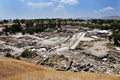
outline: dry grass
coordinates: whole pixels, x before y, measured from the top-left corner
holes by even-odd
[[[107,48],[110,49],[114,49],[115,48],[113,43],[106,43]]]
[[[79,73],[69,72],[55,71],[51,69],[46,68],[32,64],[22,61],[19,61],[11,59],[4,58],[0,57],[0,79],[3,80],[120,80],[120,77],[116,77],[111,75],[104,74],[88,73]]]
[[[10,77],[6,79],[3,80],[120,80],[120,77],[119,79],[116,77],[104,74],[100,74],[88,73],[80,73],[66,72],[51,71],[41,71],[37,72],[34,72],[17,75]]]
[[[13,59],[0,57],[0,79],[8,77],[14,75],[23,73],[27,72],[40,71],[45,70],[45,68],[32,64],[31,64],[27,62],[15,60]]]
[[[107,39],[103,38],[98,41],[107,41]]]

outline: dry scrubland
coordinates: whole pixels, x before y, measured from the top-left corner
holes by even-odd
[[[82,73],[66,72],[54,71],[54,70],[46,68],[32,64],[27,62],[15,60],[13,59],[11,59],[0,57],[0,80],[120,80],[120,77],[110,76],[112,75],[103,74],[87,73]]]

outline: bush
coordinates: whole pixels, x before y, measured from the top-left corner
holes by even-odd
[[[1,30],[0,32],[0,35],[4,34]]]
[[[21,57],[26,58],[33,58],[38,55],[37,54],[35,51],[32,51],[27,49],[25,50],[21,53]]]
[[[11,57],[13,56],[9,53],[6,53],[5,57]]]
[[[20,56],[17,56],[16,59],[19,60],[20,60]]]

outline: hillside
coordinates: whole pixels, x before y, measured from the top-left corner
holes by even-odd
[[[0,79],[15,75],[29,72],[38,71],[42,71],[47,69],[39,66],[37,66],[33,64],[32,64],[22,61],[15,60],[13,59],[0,57]]]
[[[110,76],[112,75],[103,74],[87,73],[79,73],[69,72],[55,71],[51,69],[45,68],[44,67],[35,65],[27,62],[15,60],[13,59],[11,59],[0,57],[0,80],[120,80],[120,77]]]

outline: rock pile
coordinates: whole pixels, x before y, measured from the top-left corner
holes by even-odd
[[[84,51],[77,50],[79,51],[69,51],[69,53],[62,55],[53,55],[49,56],[45,59],[42,60],[44,61],[42,61],[38,64],[53,68],[57,70],[64,71],[82,72],[90,72],[103,73],[107,73],[115,75],[120,75],[120,54],[112,53],[112,52],[108,55],[106,57],[100,58],[87,54],[86,55]]]

